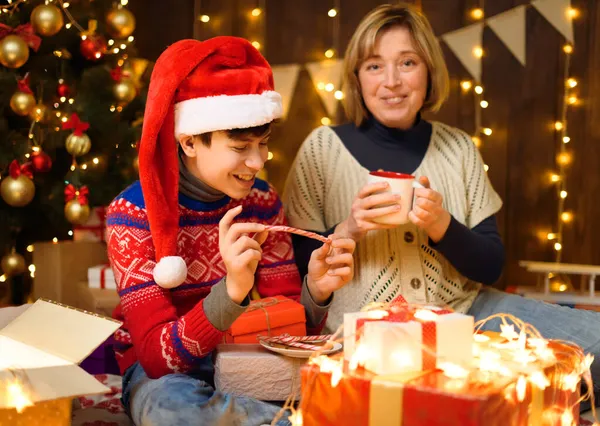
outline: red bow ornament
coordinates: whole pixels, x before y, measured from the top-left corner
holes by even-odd
[[[23,175],[33,180],[33,173],[31,163],[28,162],[22,165],[19,164],[17,160],[13,160],[9,167],[9,174],[11,178],[16,179],[20,176]]]
[[[124,71],[122,67],[116,67],[110,71],[110,75],[112,79],[116,82],[120,82],[123,78],[128,78],[130,77],[130,73],[128,71]]]
[[[20,25],[15,28],[13,28],[5,24],[0,24],[0,40],[3,39],[9,35],[16,35],[22,38],[33,50],[37,52],[41,44],[41,38],[35,34],[34,30],[31,24],[30,23],[26,24]]]
[[[29,94],[34,94],[29,85],[30,83],[29,73],[27,73],[24,77],[23,79],[18,79],[17,82],[17,90],[21,92]]]
[[[89,129],[90,126],[89,123],[81,121],[76,113],[73,113],[69,119],[62,124],[62,129],[65,130],[69,129],[73,129],[73,133],[77,136],[82,136],[85,131]]]
[[[88,205],[88,200],[89,191],[87,186],[82,186],[77,190],[74,185],[68,184],[65,188],[64,192],[65,196],[65,203],[76,199],[80,205]]]

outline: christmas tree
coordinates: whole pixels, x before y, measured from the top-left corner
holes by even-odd
[[[134,40],[135,16],[125,7],[128,1],[90,0],[57,1],[8,0],[8,4],[0,5],[0,102],[4,112],[0,121],[0,253],[3,273],[0,280],[17,279],[20,286],[27,285],[27,267],[34,242],[72,239],[74,227],[85,223],[93,206],[107,206],[120,191],[137,178],[137,155],[136,144],[140,137],[146,90],[150,71],[148,62],[135,56]]]

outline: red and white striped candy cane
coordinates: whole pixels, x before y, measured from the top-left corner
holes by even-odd
[[[332,240],[316,233],[295,228],[287,226],[275,225],[268,225],[264,228],[269,231],[275,231],[286,232],[295,234],[318,240],[324,243],[331,244]]]

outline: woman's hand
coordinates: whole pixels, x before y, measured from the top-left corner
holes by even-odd
[[[400,196],[389,191],[389,184],[384,181],[365,185],[359,192],[352,205],[351,212],[348,218],[336,227],[335,233],[352,239],[357,242],[364,237],[368,231],[382,229],[391,229],[397,227],[397,225],[386,225],[373,222],[373,220],[386,215],[400,211]]]
[[[426,232],[431,240],[436,243],[440,241],[444,236],[450,224],[451,218],[451,214],[442,207],[443,198],[440,193],[430,188],[430,183],[427,177],[421,176],[418,181],[425,187],[415,189],[415,199],[412,211],[408,215],[410,221]]]
[[[347,284],[353,278],[354,272],[354,262],[353,255],[356,245],[355,240],[348,238],[336,238],[334,234],[331,245],[325,244],[320,248],[313,251],[308,266],[308,277],[307,284],[313,300],[319,304],[323,304],[331,295],[335,291]]]
[[[253,223],[240,223],[232,224],[233,219],[242,212],[242,206],[237,206],[227,212],[219,222],[219,250],[226,267],[227,272],[226,285],[228,294],[235,303],[240,304],[251,290],[254,283],[256,269],[262,256],[261,246],[269,235],[263,224]],[[251,238],[249,234],[256,234]]]

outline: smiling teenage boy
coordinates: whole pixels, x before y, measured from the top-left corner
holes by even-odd
[[[169,47],[157,61],[151,78],[139,155],[140,179],[117,197],[109,207],[107,219],[109,257],[117,282],[121,303],[114,313],[125,325],[117,333],[117,357],[123,376],[123,403],[136,425],[255,425],[270,423],[279,408],[263,402],[216,392],[212,385],[213,368],[210,355],[229,327],[245,310],[249,302],[248,294],[254,286],[261,297],[284,295],[300,301],[305,308],[309,333],[318,333],[323,325],[333,292],[352,279],[354,242],[347,239],[333,239],[332,248],[325,245],[313,253],[306,279],[302,281],[296,268],[289,234],[265,231],[265,225],[285,225],[281,202],[271,186],[255,177],[267,159],[271,122],[282,115],[281,96],[273,90],[272,70],[260,53],[245,40],[232,37],[218,37],[207,41],[183,40]]]

